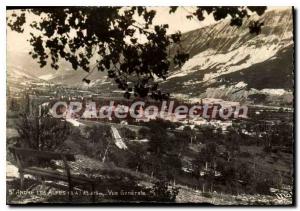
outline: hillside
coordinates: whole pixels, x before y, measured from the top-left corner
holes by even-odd
[[[274,10],[266,13],[259,19],[265,23],[259,35],[250,34],[248,27],[250,21],[259,18],[254,16],[244,22],[240,28],[230,26],[229,20],[225,20],[202,28],[185,33],[182,38],[182,48],[190,53],[190,59],[186,62],[182,68],[172,67],[169,75],[166,81],[162,81],[161,86],[164,91],[168,92],[177,97],[189,99],[212,98],[219,98],[225,100],[284,106],[291,106],[293,99],[293,53],[294,55],[292,9],[288,10]],[[75,86],[84,89],[89,87],[98,88],[94,91],[101,92],[110,92],[117,90],[117,86],[107,78],[105,72],[94,71],[91,75],[82,70],[74,71],[68,63],[60,61],[60,70],[54,70],[47,66],[41,69],[37,63],[26,52],[8,52],[7,60],[9,77],[11,76],[13,71],[22,69],[26,75],[35,80],[40,79],[53,83],[62,83],[68,86]],[[92,81],[88,86],[82,79],[86,77]],[[174,53],[177,49],[171,46],[170,53]]]
[[[162,87],[172,93],[179,94],[184,97],[215,98],[221,98],[231,100],[250,101],[249,96],[257,94],[266,94],[266,99],[265,103],[284,97],[283,103],[291,104],[293,85],[293,35],[292,10],[282,10],[280,11],[269,11],[259,19],[264,22],[260,35],[251,35],[247,27],[249,23],[255,16],[244,22],[241,28],[231,27],[228,20],[223,21],[213,25],[192,31],[184,34],[182,45],[184,49],[190,53],[190,60],[181,68],[175,68],[170,74],[167,81],[163,82]]]

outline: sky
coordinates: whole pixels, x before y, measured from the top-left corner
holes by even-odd
[[[184,32],[190,31],[208,25],[215,23],[215,22],[212,16],[208,16],[205,20],[200,22],[200,21],[195,18],[195,17],[190,20],[186,18],[187,15],[191,15],[195,10],[195,7],[178,7],[178,8],[175,13],[169,14],[169,7],[154,7],[150,8],[156,10],[156,16],[154,19],[154,24],[160,24],[165,23],[169,25],[168,33],[174,33],[179,30],[179,31]]]

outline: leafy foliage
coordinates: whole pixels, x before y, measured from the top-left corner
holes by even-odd
[[[21,142],[19,144],[23,147],[44,151],[56,151],[63,144],[70,132],[70,125],[66,122],[59,119],[48,117],[38,117],[40,118],[34,117],[33,118],[23,115],[20,120],[20,122],[17,126],[17,130],[20,135]]]
[[[176,200],[176,196],[177,196],[179,192],[179,188],[177,187],[172,187],[170,190],[168,187],[168,183],[164,181],[160,180],[157,182],[156,182],[152,188],[153,193],[154,191],[155,200],[162,202],[173,202]]]
[[[105,125],[94,125],[91,127],[87,127],[86,126],[85,131],[87,134],[87,138],[89,141],[87,145],[86,152],[89,156],[95,158],[105,161],[105,160],[108,155],[110,151],[109,151],[112,145],[112,138],[110,130],[110,127]]]
[[[249,12],[255,12],[259,15],[262,15],[265,11],[267,7],[259,6],[240,7],[236,6],[231,7],[213,6],[209,6],[207,7],[198,7],[194,15],[196,15],[199,20],[204,20],[205,18],[205,12],[206,14],[210,14],[212,13],[215,20],[220,20],[226,18],[228,15],[231,19],[231,21],[230,25],[233,26],[242,26],[243,20],[243,18],[248,17],[250,16]],[[254,27],[250,25],[249,27],[250,31],[251,33],[252,31],[250,30]]]

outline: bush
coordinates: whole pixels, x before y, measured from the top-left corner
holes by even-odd
[[[177,196],[179,192],[179,188],[177,187],[172,186],[171,190],[170,188],[169,190],[168,183],[164,181],[159,181],[155,183],[151,190],[151,191],[154,195],[154,199],[155,201],[164,202],[173,202],[176,200],[176,196]]]
[[[212,194],[208,192],[204,192],[203,191],[202,196],[208,198],[212,198]]]
[[[139,140],[140,139],[147,138],[149,136],[150,130],[144,127],[140,129],[139,128],[138,135]]]
[[[123,137],[128,140],[132,140],[136,138],[136,133],[133,131],[125,127],[122,128],[118,130],[120,131],[122,137]]]
[[[71,130],[69,129],[71,128],[69,123],[63,120],[55,118],[49,117],[29,117],[25,115],[22,115],[20,121],[17,125],[17,129],[20,136],[21,143],[19,143],[21,147],[29,148],[42,151],[55,151],[62,145],[69,135]]]
[[[256,193],[261,194],[270,194],[270,187],[271,187],[269,182],[267,181],[259,181],[261,182],[257,182],[255,186],[256,192]]]
[[[241,157],[247,158],[251,157],[251,154],[248,152],[240,152],[239,155]]]

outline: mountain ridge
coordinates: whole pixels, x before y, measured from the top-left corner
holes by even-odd
[[[184,50],[190,54],[190,59],[184,64],[182,68],[176,67],[172,67],[166,81],[162,81],[160,86],[163,91],[186,98],[220,98],[222,99],[249,102],[253,101],[252,95],[261,94],[266,95],[264,103],[272,103],[272,101],[279,101],[275,103],[291,104],[293,97],[293,56],[294,52],[293,33],[293,17],[292,9],[278,11],[274,10],[267,12],[258,19],[264,22],[260,35],[254,35],[249,33],[248,25],[251,20],[257,20],[258,17],[254,16],[244,21],[243,25],[239,27],[230,26],[229,20],[225,20],[197,29],[182,34],[182,41],[181,45]],[[8,73],[14,69],[22,68],[25,74],[34,76],[33,79],[47,81],[51,83],[59,83],[83,88],[94,87],[98,90],[102,89],[109,92],[116,90],[117,86],[107,78],[106,73],[97,71],[90,73],[80,70],[74,71],[68,62],[61,62],[61,66],[60,70],[54,70],[49,66],[41,69],[35,60],[34,60],[27,54],[15,52],[8,52],[7,61]],[[89,86],[81,80],[86,77],[92,81]],[[177,49],[172,45],[170,48],[170,54],[174,53]],[[268,88],[268,92],[263,90]],[[280,95],[273,93],[281,93]]]
[[[257,94],[264,94],[266,98],[263,103],[273,103],[291,104],[293,97],[293,56],[294,52],[293,35],[292,9],[288,10],[274,11],[270,11],[264,14],[260,19],[264,24],[259,35],[251,35],[247,27],[250,21],[255,19],[255,17],[245,21],[241,27],[231,27],[228,20],[221,21],[213,25],[202,28],[183,34],[183,39],[182,48],[190,53],[190,59],[184,64],[182,68],[175,67],[170,73],[166,81],[162,82],[161,88],[177,96],[187,98],[218,98],[248,102],[254,101],[251,96]],[[275,94],[277,89],[284,89],[281,95]],[[243,87],[235,87],[239,84],[243,84]],[[262,91],[269,88],[269,92]]]

